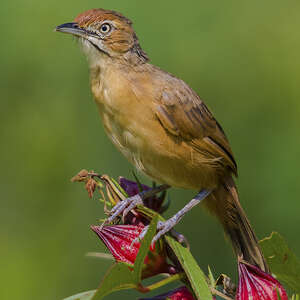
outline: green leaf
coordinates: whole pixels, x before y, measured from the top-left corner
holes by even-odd
[[[270,237],[268,237],[260,241],[260,245],[264,255],[271,270],[276,276],[278,280],[286,283],[294,292],[299,293],[300,291],[300,261],[290,249],[287,244],[283,237],[277,232],[273,232]]]
[[[166,236],[166,239],[170,247],[171,247],[179,261],[185,272],[187,276],[195,294],[198,300],[212,300],[212,296],[206,280],[206,278],[203,272],[200,268],[197,263],[188,249],[184,247],[178,242],[169,236]]]
[[[157,214],[159,218],[159,220],[164,220],[159,214],[151,209],[143,205],[137,205],[136,210],[144,215],[148,217],[152,220]]]
[[[91,300],[96,291],[97,290],[90,290],[92,291],[88,291],[77,294],[64,299],[65,300]]]
[[[138,193],[143,192],[143,188],[142,184],[137,176],[133,170],[132,173],[135,179],[138,186],[138,190],[140,192]]]
[[[151,222],[149,226],[146,234],[142,241],[137,255],[135,260],[134,267],[133,276],[136,284],[140,283],[141,279],[142,271],[144,264],[145,259],[149,250],[152,240],[156,232],[158,219],[158,216],[155,216]]]
[[[122,200],[123,200],[129,197],[128,195],[125,191],[119,184],[115,179],[110,177],[109,179],[111,180],[111,184],[114,185],[115,185],[116,188],[114,190]]]
[[[208,266],[208,276],[210,283],[211,287],[215,287],[216,285],[216,280],[215,280],[212,272],[210,266]]]
[[[156,289],[160,288],[168,284],[178,280],[180,281],[185,278],[186,278],[185,273],[181,272],[183,273],[178,273],[174,275],[169,276],[159,281],[147,286],[146,287],[147,290],[152,291]]]
[[[116,291],[125,289],[136,288],[136,286],[132,271],[130,271],[129,267],[127,264],[123,263],[116,263],[110,268],[106,274],[94,296],[90,299],[93,300],[99,300],[103,298],[105,296],[111,293]]]

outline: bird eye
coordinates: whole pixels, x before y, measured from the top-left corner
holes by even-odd
[[[111,26],[107,23],[105,23],[101,25],[100,30],[101,32],[106,34],[107,33],[111,30]]]

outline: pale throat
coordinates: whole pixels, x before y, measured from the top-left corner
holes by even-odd
[[[111,59],[108,55],[104,53],[99,51],[92,43],[87,40],[83,38],[80,38],[79,41],[80,47],[83,52],[87,58],[89,66],[91,70],[96,68],[102,70],[106,68],[108,63]]]

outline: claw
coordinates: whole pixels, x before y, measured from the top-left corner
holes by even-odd
[[[162,185],[146,191],[142,192],[117,203],[110,211],[111,215],[106,221],[105,224],[110,223],[119,215],[122,214],[123,218],[127,215],[130,210],[134,209],[137,205],[142,204],[143,206],[143,200],[169,188],[169,186],[167,185]]]
[[[151,247],[154,247],[154,244],[164,235],[168,232],[170,231],[171,235],[180,243],[185,243],[189,248],[189,245],[185,237],[181,234],[173,230],[173,227],[178,223],[175,217],[172,218],[164,222],[160,221],[158,222],[157,227],[158,232],[157,233],[152,240],[151,245]],[[149,226],[150,225],[146,225],[141,232],[138,237],[133,240],[130,246],[131,248],[135,243],[139,243],[145,236],[148,230]]]
[[[115,213],[113,212],[115,212],[121,207],[123,207],[126,202],[127,199],[124,200],[119,202],[111,209],[110,213],[113,214]]]
[[[159,222],[157,226],[158,230],[159,230],[152,240],[152,244],[153,244],[157,241],[165,234],[171,230],[178,222],[173,218],[170,218],[170,219],[164,222]]]
[[[133,240],[130,246],[131,248],[135,243],[139,243],[145,236],[148,230],[149,226],[148,224],[147,226],[145,226],[138,237]]]
[[[129,203],[128,208],[127,206],[123,212],[123,218],[133,209],[138,205],[143,205],[143,203],[142,199],[139,195],[135,195],[138,196],[137,199],[133,200]]]
[[[141,196],[138,194],[132,197],[131,197],[119,202],[118,203],[111,211],[112,215],[107,219],[107,223],[111,223],[119,214],[123,214],[123,219],[131,209],[135,208],[138,204],[142,204],[143,202]]]
[[[157,228],[158,232],[157,233],[152,240],[151,244],[152,248],[156,242],[166,233],[170,231],[175,225],[175,223],[176,221],[172,218],[165,222],[158,221]],[[149,226],[150,225],[148,225],[144,227],[139,236],[132,241],[131,246],[133,246],[136,242],[140,242],[145,236],[148,230]]]
[[[173,229],[170,230],[170,235],[174,238],[182,245],[183,245],[189,249],[190,249],[190,245],[188,241],[184,235],[178,232],[177,232]]]

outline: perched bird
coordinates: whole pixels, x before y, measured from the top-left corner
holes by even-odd
[[[135,167],[156,181],[163,183],[157,190],[162,190],[171,186],[199,191],[196,197],[174,216],[165,222],[159,222],[156,240],[175,226],[187,211],[203,200],[206,207],[219,219],[232,243],[235,252],[238,257],[258,266],[265,271],[269,270],[267,266],[258,244],[257,239],[240,204],[236,187],[232,177],[237,174],[237,167],[228,141],[222,128],[202,100],[185,82],[149,63],[148,56],[142,49],[132,26],[132,22],[121,14],[115,11],[100,9],[92,9],[78,15],[72,23],[66,23],[56,27],[56,31],[71,34],[78,37],[89,62],[91,81],[91,88],[106,132],[113,143]],[[121,213],[125,214],[142,201],[142,194],[137,197],[129,198],[114,207],[108,221],[111,221]]]

